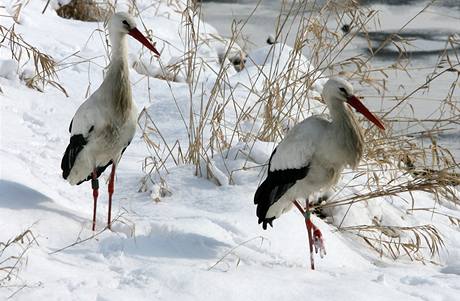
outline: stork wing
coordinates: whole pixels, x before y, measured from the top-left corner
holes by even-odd
[[[277,149],[275,149],[270,159],[268,174],[265,180],[258,188],[254,197],[254,202],[257,206],[256,213],[258,217],[258,224],[263,223],[263,229],[267,229],[267,223],[272,225],[272,221],[278,216],[267,216],[270,207],[276,203],[297,181],[307,176],[309,169],[309,165],[304,166],[299,168],[295,168],[271,171],[270,169],[271,163],[277,153]]]
[[[95,94],[94,94],[84,102],[78,109],[71,121],[69,128],[71,135],[69,144],[66,149],[63,157],[61,163],[62,174],[64,179],[67,179],[74,165],[76,158],[88,142],[92,133],[100,127],[100,120],[104,120],[101,115],[103,109],[96,102]],[[108,166],[105,166],[100,173]]]
[[[67,179],[78,155],[82,151],[84,147],[87,143],[88,136],[90,132],[94,129],[93,125],[88,132],[86,136],[82,134],[75,134],[71,136],[69,144],[66,149],[63,157],[61,163],[61,168],[63,172],[63,179]],[[72,127],[72,121],[70,128]]]
[[[318,117],[310,117],[292,128],[283,140],[272,153],[269,164],[267,177],[257,190],[254,197],[254,202],[257,206],[256,213],[260,222],[265,230],[268,224],[272,225],[272,221],[279,216],[278,214],[267,216],[270,209],[297,181],[306,177],[309,171],[312,158],[317,149],[318,141],[321,139],[330,123],[326,120]],[[278,208],[281,214],[284,208]],[[286,203],[287,208],[291,203]]]
[[[308,165],[316,150],[319,142],[323,137],[330,123],[330,122],[317,116],[311,116],[295,126],[288,132],[286,136],[277,147],[277,151],[273,153],[270,163],[270,171],[294,169],[301,168]]]
[[[98,89],[94,94],[83,103],[81,105],[76,112],[73,118],[69,127],[69,131],[72,136],[81,134],[86,137],[93,129],[97,130],[103,127],[103,122],[107,119],[106,117],[108,114],[108,108],[104,106],[104,102],[97,100],[101,97]]]

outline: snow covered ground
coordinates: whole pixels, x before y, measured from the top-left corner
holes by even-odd
[[[115,186],[113,229],[104,231],[107,209],[106,185],[101,185],[96,237],[70,247],[65,247],[94,235],[91,229],[92,197],[89,183],[74,187],[61,179],[60,160],[69,139],[67,128],[74,112],[87,96],[97,88],[103,77],[103,69],[107,64],[105,38],[100,31],[102,24],[62,19],[51,9],[41,14],[45,1],[32,1],[21,11],[21,23],[14,28],[28,42],[60,62],[58,76],[69,97],[50,85],[46,86],[44,93],[28,88],[19,77],[32,69],[31,63],[19,66],[13,62],[8,49],[0,48],[0,131],[0,242],[4,242],[29,228],[37,240],[27,251],[25,264],[21,266],[18,276],[0,285],[0,299],[33,300],[297,300],[457,300],[460,293],[460,230],[444,216],[427,212],[411,215],[406,214],[408,194],[393,198],[387,197],[353,205],[344,221],[344,226],[367,224],[375,217],[384,225],[435,225],[442,234],[446,247],[432,263],[411,262],[406,257],[398,261],[379,256],[360,239],[338,231],[336,227],[314,217],[324,234],[328,253],[324,259],[316,261],[317,271],[309,271],[304,222],[298,212],[292,211],[275,221],[273,229],[263,231],[256,220],[253,195],[263,174],[259,165],[268,159],[274,144],[261,142],[251,153],[252,162],[240,157],[245,144],[234,143],[227,160],[217,158],[212,162],[221,186],[203,177],[197,177],[193,166],[168,163],[168,172],[162,173],[169,193],[156,200],[161,185],[158,180],[140,191],[144,158],[149,154],[140,129],[121,161]],[[140,61],[144,67],[131,69],[134,99],[140,109],[146,108],[169,144],[177,140],[187,146],[187,133],[178,110],[189,114],[190,96],[183,72],[174,83],[140,74],[158,75],[160,64],[150,60],[135,41],[130,40],[130,60],[135,68]],[[165,1],[154,10],[145,10],[142,19],[147,28],[151,28],[164,65],[177,61],[184,50],[180,8],[168,6]],[[198,55],[203,60],[203,92],[192,96],[195,105],[208,95],[219,68],[218,47],[210,43],[199,48]],[[228,82],[243,101],[249,92],[243,87],[261,70],[267,50],[259,49],[253,53],[246,69],[239,73],[228,71]],[[426,193],[413,193],[419,207],[435,207],[440,212],[460,218],[459,209],[445,202],[443,206]],[[251,168],[233,173],[233,185],[225,181],[230,176],[226,169],[235,170],[245,165]],[[338,208],[331,214],[340,221],[348,208]],[[14,23],[10,17],[0,17],[0,24],[9,27]],[[215,35],[219,34],[207,24],[201,31]],[[342,187],[352,179],[354,173],[347,173],[342,182]],[[149,8],[148,1],[138,1],[139,8]],[[283,55],[289,55],[289,48],[275,50]],[[248,98],[248,102],[257,102],[255,93]],[[8,15],[8,11],[0,7],[0,16]],[[319,85],[309,95],[318,96]],[[360,193],[348,187],[345,193]],[[263,89],[263,81],[254,85]],[[10,255],[21,250],[12,248]]]

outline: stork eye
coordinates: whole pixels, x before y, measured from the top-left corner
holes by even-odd
[[[348,94],[345,88],[342,87],[338,89],[346,95]]]
[[[122,23],[127,26],[129,27],[129,23],[125,20],[123,20]]]

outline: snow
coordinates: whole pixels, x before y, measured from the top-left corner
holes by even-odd
[[[0,242],[4,242],[29,228],[37,240],[26,253],[27,263],[22,265],[17,277],[0,285],[0,299],[31,300],[295,300],[308,298],[314,300],[456,300],[460,291],[460,232],[444,216],[423,212],[407,216],[406,211],[411,206],[401,199],[412,199],[408,192],[395,198],[383,198],[331,209],[332,225],[314,216],[314,223],[322,230],[328,253],[324,259],[316,259],[317,271],[310,271],[304,222],[298,212],[292,210],[274,222],[274,228],[264,232],[257,223],[253,195],[264,174],[264,165],[276,143],[257,141],[236,141],[228,150],[204,162],[199,177],[192,165],[167,163],[167,169],[143,186],[143,161],[149,154],[140,129],[121,160],[115,185],[113,216],[116,220],[111,231],[103,231],[107,214],[106,173],[101,184],[96,233],[91,232],[92,196],[89,183],[74,187],[61,179],[60,160],[69,139],[68,125],[76,109],[101,82],[107,61],[103,24],[60,19],[50,7],[42,16],[44,1],[32,1],[22,9],[22,22],[14,27],[29,43],[61,62],[58,75],[69,96],[48,85],[43,93],[26,87],[19,75],[32,67],[12,61],[8,49],[0,48],[0,103],[1,108],[0,139]],[[186,47],[180,6],[168,6],[166,0],[148,11],[150,1],[137,1],[144,24],[155,31],[153,37],[162,56],[159,64],[131,38],[129,47],[134,98],[139,108],[146,108],[168,144],[178,142],[187,147],[187,132],[180,112],[188,114],[191,105],[198,107],[202,97],[208,96],[219,71],[219,46],[203,43],[196,52],[202,63],[202,86],[207,90],[195,93],[191,104],[184,64],[180,68],[182,76],[175,83],[143,75],[156,76],[170,64],[177,63]],[[446,247],[435,261],[439,264],[412,262],[405,258],[397,261],[379,256],[362,241],[348,233],[336,230],[342,220],[344,226],[371,224],[374,217],[384,225],[411,225],[434,224],[442,234]],[[247,67],[239,73],[229,67],[227,92],[232,89],[238,99],[247,100],[248,106],[257,103],[258,96],[244,87],[252,83],[258,91],[264,90],[264,82],[256,78],[263,68],[273,78],[287,70],[263,64],[270,49],[265,47],[248,53]],[[439,212],[460,217],[457,208],[435,203],[430,194],[417,192],[412,195],[421,207],[436,207]],[[356,174],[347,170],[334,196],[359,193],[354,187],[347,187]],[[240,123],[240,132],[248,134],[256,132],[261,123]],[[283,67],[292,48],[277,43],[281,59],[279,66]],[[203,40],[218,35],[217,31],[207,24],[202,24]],[[159,135],[151,134],[153,142],[165,147]],[[14,20],[2,17],[1,24],[9,28]],[[310,97],[318,96],[321,86],[308,91]],[[298,58],[306,65],[298,72],[307,72],[309,67],[303,57]],[[318,103],[311,111],[321,113],[324,108]],[[143,62],[143,69],[136,68],[135,62]],[[0,8],[0,15],[8,13]]]
[[[18,64],[15,60],[9,59],[5,59],[7,60],[1,60],[0,63],[0,76],[9,80],[14,80],[18,78],[17,69],[18,71]]]

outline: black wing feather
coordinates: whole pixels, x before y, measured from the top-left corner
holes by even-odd
[[[275,148],[270,158],[267,177],[257,190],[254,197],[254,202],[257,206],[256,212],[259,224],[261,223],[264,230],[267,228],[267,224],[271,225],[275,217],[267,218],[265,217],[270,207],[275,203],[299,180],[307,176],[309,169],[309,165],[296,169],[290,169],[270,171],[271,161],[276,152]]]
[[[84,139],[83,135],[79,134],[80,135],[75,135],[71,137],[70,142],[66,150],[63,158],[61,164],[61,168],[63,171],[63,178],[66,180],[75,162],[76,158],[78,154],[84,147],[87,143],[87,139]],[[97,166],[96,169],[97,178],[114,162],[111,160],[106,164],[101,166]],[[92,174],[89,174],[85,179],[77,183],[77,186],[84,182],[92,179]],[[124,153],[130,142],[122,149],[121,156]],[[90,132],[94,129],[91,127]]]
[[[66,149],[63,157],[61,163],[62,175],[64,179],[67,179],[75,163],[75,161],[78,155],[87,143],[89,141],[81,134],[77,134],[72,136],[71,136],[69,144]],[[105,169],[113,162],[111,161],[104,166],[98,166],[96,169],[98,178],[102,174]],[[92,179],[91,173],[86,179],[76,184],[78,185],[85,181]],[[73,123],[73,119],[72,119],[69,126],[69,132],[71,132]],[[94,126],[91,126],[88,132],[88,134],[94,130]]]
[[[61,162],[62,175],[64,179],[67,179],[78,155],[87,143],[87,141],[83,135],[81,134],[77,134],[79,135],[74,135],[70,137],[70,142],[65,151],[63,158]]]

